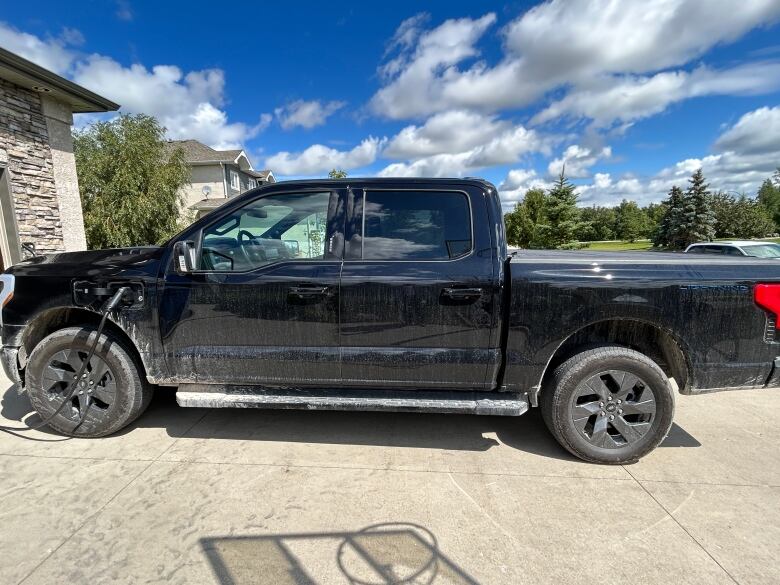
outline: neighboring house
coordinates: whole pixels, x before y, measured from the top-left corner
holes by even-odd
[[[196,216],[200,216],[212,210],[231,198],[263,184],[276,182],[271,170],[255,171],[244,150],[216,150],[196,140],[168,141],[169,148],[181,147],[185,154],[185,159],[191,170],[191,183],[184,187],[184,208],[195,212]]]
[[[46,253],[86,249],[86,243],[71,132],[73,113],[117,111],[119,105],[0,47],[0,242],[1,270],[34,253]]]

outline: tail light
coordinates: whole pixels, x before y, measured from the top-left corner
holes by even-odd
[[[756,284],[754,290],[754,299],[757,305],[763,309],[771,313],[776,321],[780,315],[780,284]]]

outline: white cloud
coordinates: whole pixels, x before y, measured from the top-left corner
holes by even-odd
[[[593,120],[598,127],[608,126],[616,121],[625,123],[655,115],[663,111],[672,103],[685,99],[710,95],[746,95],[771,92],[780,88],[780,62],[763,62],[743,65],[720,71],[701,66],[690,73],[683,71],[664,72],[651,76],[606,76],[594,79],[574,89],[561,99],[552,103],[532,119],[532,123],[542,123],[563,116],[576,118],[583,117]]]
[[[491,138],[481,137],[483,141],[476,141],[473,136],[466,140],[466,144],[475,144],[471,148],[458,152],[454,150],[417,158],[407,162],[392,163],[379,172],[379,176],[426,176],[430,177],[463,176],[477,170],[492,166],[516,163],[523,154],[541,151],[549,151],[549,143],[552,139],[540,136],[536,131],[527,129],[523,126],[507,127]],[[446,144],[442,142],[433,143],[410,140],[408,135],[416,133],[412,130],[400,139],[406,149],[407,154],[424,152],[426,148],[434,151],[444,149]],[[403,131],[391,143],[402,135]]]
[[[509,126],[509,122],[497,120],[495,116],[487,116],[469,111],[455,110],[431,116],[422,126],[411,125],[404,128],[391,140],[383,153],[386,157],[408,159],[445,153],[462,152],[485,143]]]
[[[722,151],[735,151],[744,154],[780,153],[780,106],[770,108],[763,107],[743,115],[734,126],[725,131],[718,139],[715,144],[716,149]],[[776,162],[780,167],[780,156]]]
[[[175,65],[157,65],[149,69],[139,63],[126,67],[109,57],[97,54],[85,55],[74,48],[85,40],[75,29],[64,29],[60,37],[45,40],[0,23],[0,45],[48,69],[65,76],[121,105],[121,111],[128,113],[143,113],[155,116],[166,127],[169,138],[194,138],[216,148],[237,148],[264,129],[272,120],[270,114],[262,114],[255,123],[230,122],[224,109],[225,93],[224,73],[217,68],[185,73]],[[77,120],[77,127],[83,127],[84,120]],[[91,121],[95,117],[82,117]]]
[[[0,22],[0,46],[58,74],[65,74],[77,57],[71,46],[83,43],[83,36],[74,29],[64,29],[63,34],[59,37],[44,40],[34,35],[20,31],[5,23]]]
[[[116,9],[115,14],[118,19],[125,21],[132,21],[134,18],[134,14],[131,6],[129,0],[116,0]]]
[[[404,21],[396,34],[396,38],[403,38],[402,42],[391,45],[400,48],[400,54],[380,68],[380,76],[391,82],[376,93],[371,102],[371,108],[376,112],[392,118],[404,118],[427,114],[446,109],[443,105],[441,78],[457,72],[451,68],[462,60],[477,55],[475,44],[484,33],[496,20],[495,14],[489,13],[478,19],[467,18],[448,20],[434,29],[423,33],[419,29],[420,21]]]
[[[149,69],[137,63],[126,68],[110,58],[97,55],[93,55],[75,64],[73,80],[121,104],[123,112],[151,114],[156,117],[167,129],[168,136],[175,139],[194,138],[219,149],[240,147],[244,142],[265,128],[270,121],[270,115],[265,114],[253,125],[237,122],[230,123],[226,113],[221,107],[224,101],[224,73],[218,69],[195,71],[184,74],[177,66],[159,65]]]
[[[609,173],[597,173],[592,183],[582,186],[580,190],[581,202],[614,205],[624,198],[635,199],[641,204],[661,200],[674,184],[684,189],[692,173],[700,167],[712,189],[743,193],[754,195],[762,182],[775,171],[780,160],[780,107],[770,108],[763,107],[745,114],[731,127],[724,131],[715,143],[716,153],[699,158],[688,158],[664,168],[652,176],[643,178],[630,175],[614,178]]]
[[[584,3],[573,0],[553,0],[538,5],[510,24],[505,31],[507,52],[524,59],[524,70],[539,75],[570,79],[583,79],[603,73],[643,73],[681,65],[703,54],[716,44],[734,41],[752,28],[780,17],[780,4],[775,0],[644,0],[628,2],[624,0],[590,0]]]
[[[565,173],[568,178],[580,178],[589,176],[589,169],[597,162],[602,159],[610,158],[612,153],[609,145],[600,149],[594,149],[577,145],[570,145],[566,149],[561,157],[550,162],[548,166],[548,173],[552,176],[558,176],[565,167]]]
[[[271,168],[277,175],[312,175],[328,171],[334,168],[340,168],[350,170],[368,165],[374,162],[384,141],[373,137],[369,137],[363,140],[359,145],[348,151],[342,151],[319,144],[313,145],[298,153],[283,151],[268,157],[265,162],[265,168]]]
[[[775,0],[650,0],[630,2],[615,0],[580,2],[573,0],[553,0],[534,7],[504,28],[504,57],[492,67],[482,61],[468,62],[480,53],[476,44],[496,19],[492,13],[477,19],[450,20],[431,30],[421,31],[419,22],[407,29],[398,55],[379,70],[387,83],[372,97],[371,106],[376,113],[392,118],[411,118],[448,110],[465,108],[492,111],[505,108],[526,106],[557,87],[586,88],[596,79],[607,76],[647,74],[688,63],[719,43],[732,42],[753,28],[775,21],[780,15],[780,4]],[[749,82],[766,88],[766,79],[746,76],[739,92],[758,91]],[[661,77],[656,83],[675,80]]]
[[[326,122],[327,118],[347,104],[342,101],[332,101],[324,103],[317,100],[307,101],[301,100],[297,100],[287,104],[283,107],[275,109],[275,113],[283,129],[290,129],[298,126],[308,129],[322,125]]]
[[[514,208],[515,204],[521,201],[528,189],[535,188],[541,188],[545,189],[550,186],[549,182],[538,176],[535,170],[531,169],[513,169],[508,172],[507,176],[498,188],[499,193],[502,205],[506,211]]]

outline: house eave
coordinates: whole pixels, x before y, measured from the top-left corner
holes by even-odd
[[[22,87],[33,90],[68,104],[74,113],[94,113],[114,111],[119,109],[120,105],[31,62],[7,50],[0,47],[0,78],[4,79]]]

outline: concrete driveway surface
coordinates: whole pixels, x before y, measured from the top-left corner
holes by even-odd
[[[0,584],[137,584],[141,583],[301,585],[326,584],[464,584],[570,583],[778,584],[780,575],[780,391],[749,391],[678,399],[677,421],[666,443],[638,464],[619,467],[591,465],[571,458],[549,435],[536,411],[519,418],[407,414],[181,409],[170,392],[160,391],[146,415],[118,436],[94,440],[65,439],[49,432],[30,432],[25,439],[0,432]],[[4,379],[0,382],[3,424],[13,424],[29,416],[29,401]]]

